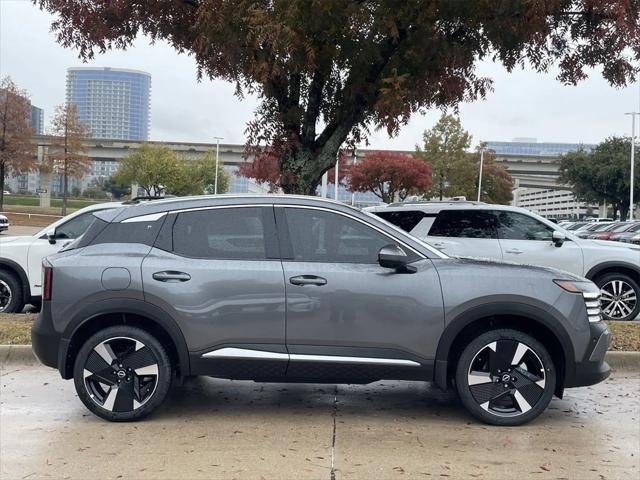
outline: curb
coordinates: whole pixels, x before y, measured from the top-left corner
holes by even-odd
[[[25,366],[38,365],[40,363],[33,352],[31,345],[0,345],[0,367],[20,365]]]
[[[32,350],[31,345],[0,345],[0,368],[9,365],[21,365],[28,366],[40,364]],[[607,351],[605,359],[612,369],[637,372],[640,372],[640,352],[620,351]]]

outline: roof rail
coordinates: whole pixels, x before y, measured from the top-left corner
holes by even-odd
[[[450,200],[413,200],[409,201],[392,203],[387,206],[391,207],[395,207],[409,205],[456,205],[460,204],[479,205],[483,205],[487,203],[483,202],[474,201],[466,200],[460,200],[452,199]]]
[[[174,195],[167,195],[163,196],[137,196],[131,199],[124,202],[122,203],[125,205],[139,204],[139,203],[147,201],[161,200],[166,199],[173,198],[177,197]]]

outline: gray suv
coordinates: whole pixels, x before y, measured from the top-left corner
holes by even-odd
[[[96,415],[115,422],[143,418],[162,403],[173,381],[196,375],[268,382],[364,383],[385,379],[435,382],[442,389],[455,386],[465,407],[478,419],[495,425],[516,425],[535,419],[565,388],[594,384],[608,377],[610,367],[603,361],[610,335],[599,308],[599,289],[587,279],[548,268],[451,258],[379,218],[344,205],[309,197],[279,196],[230,197],[220,196],[168,200],[99,212],[84,236],[43,262],[43,307],[32,331],[33,350],[44,364],[57,368],[64,379],[73,379],[80,399]]]

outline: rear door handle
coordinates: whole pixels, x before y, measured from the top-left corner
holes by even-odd
[[[301,275],[299,276],[295,276],[290,278],[290,283],[294,285],[304,286],[305,285],[311,285],[322,286],[327,284],[327,280],[321,277],[313,275]]]
[[[525,253],[521,250],[517,249],[508,249],[510,250],[506,250],[505,253],[514,254],[520,254]]]
[[[191,276],[187,273],[176,271],[163,271],[157,272],[152,274],[153,279],[158,281],[174,283],[177,282],[185,282],[190,280]]]

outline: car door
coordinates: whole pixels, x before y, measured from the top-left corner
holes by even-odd
[[[288,360],[285,347],[285,298],[283,272],[279,257],[272,206],[247,206],[218,207],[179,212],[169,215],[154,245],[142,265],[145,300],[161,308],[176,320],[184,336],[191,355],[191,367],[195,374],[253,378],[276,377],[284,374]]]
[[[290,356],[287,376],[293,378],[309,378],[324,381],[368,381],[380,378],[428,378],[443,325],[442,297],[437,273],[432,262],[400,241],[358,218],[342,212],[314,207],[275,207],[280,235],[287,303],[287,346]],[[401,273],[379,266],[377,259],[379,248],[390,244],[398,245],[415,263],[416,273]]]
[[[69,243],[83,234],[95,219],[94,214],[99,210],[93,210],[70,218],[68,221],[58,225],[55,229],[55,243],[50,243],[46,234],[42,235],[31,243],[28,249],[27,256],[27,262],[28,274],[32,295],[37,296],[41,294],[42,268],[42,260],[47,256],[56,253]]]
[[[449,255],[485,258],[501,260],[503,255],[498,241],[494,216],[489,211],[477,209],[445,209],[440,211],[432,224],[428,234],[424,240],[431,245],[443,251]]]
[[[499,241],[505,260],[528,264],[552,267],[571,272],[583,276],[583,257],[581,248],[573,241],[567,238],[561,246],[557,246],[552,240],[554,229],[535,218],[520,212],[506,211],[494,211],[497,219]]]

